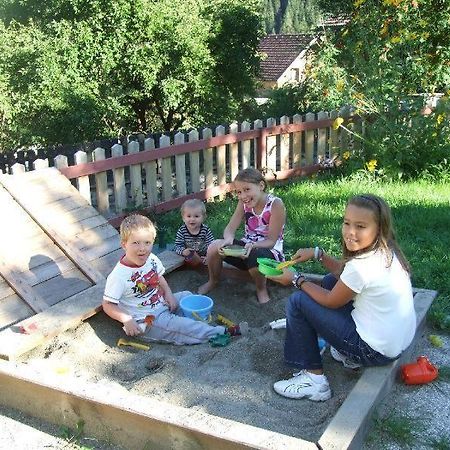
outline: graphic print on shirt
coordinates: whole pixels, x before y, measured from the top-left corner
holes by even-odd
[[[136,298],[146,297],[138,306],[150,306],[153,308],[157,306],[161,301],[163,296],[163,292],[159,286],[159,277],[157,272],[153,268],[145,274],[143,274],[139,271],[134,272],[130,277],[130,281],[134,283],[132,290]]]

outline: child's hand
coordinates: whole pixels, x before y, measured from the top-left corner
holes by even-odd
[[[267,276],[266,278],[281,284],[287,286],[291,284],[295,273],[291,270],[287,269],[284,269],[282,274],[277,276]]]
[[[232,245],[233,243],[233,238],[229,239],[222,239],[219,245],[218,251],[219,255],[223,257],[225,256],[223,252],[223,247],[224,247],[228,245]]]
[[[182,256],[186,257],[190,255],[192,251],[192,249],[187,248],[182,251]]]
[[[127,336],[136,336],[140,334],[142,334],[142,330],[134,319],[131,319],[123,323],[123,328]]]
[[[249,242],[244,245],[245,252],[241,257],[242,259],[246,259],[249,256],[254,244],[251,242]]]
[[[169,294],[165,296],[165,301],[167,304],[171,312],[175,311],[178,307],[178,303],[176,299],[172,293]]]
[[[314,248],[301,248],[297,250],[297,251],[291,258],[292,260],[296,260],[299,262],[304,262],[314,258]]]

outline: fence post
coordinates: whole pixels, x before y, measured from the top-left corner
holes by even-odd
[[[214,186],[213,167],[213,148],[210,147],[203,150],[204,160],[204,169],[205,185],[205,189],[208,189]],[[209,127],[202,130],[202,139],[206,140],[212,138],[212,131]],[[213,199],[207,199],[207,201],[213,201]]]
[[[260,130],[259,137],[255,138],[254,140],[255,162],[255,166],[258,170],[262,170],[263,158],[265,162],[266,154],[266,145],[265,136],[263,132],[263,123],[261,119],[256,119],[254,122],[254,130]]]
[[[11,171],[13,175],[24,173],[25,173],[25,165],[17,163],[16,163],[11,166]]]
[[[307,130],[303,133],[305,133],[305,165],[312,165],[314,162],[314,130]],[[310,122],[315,121],[315,113],[307,113],[305,116],[305,122]]]
[[[85,198],[88,203],[92,205],[91,191],[90,182],[88,176],[84,176],[76,179],[76,185],[83,198]],[[87,153],[83,151],[79,151],[75,153],[74,158],[75,165],[81,164],[83,163],[87,163]]]
[[[217,169],[217,181],[219,186],[226,184],[226,145],[221,145],[216,147]],[[216,131],[215,136],[222,136],[225,134],[225,130],[224,126],[220,125],[216,127]],[[225,198],[223,194],[219,196],[220,199]]]
[[[330,156],[331,157],[337,154],[338,155],[341,153],[339,147],[339,131],[334,129],[332,125],[330,128],[329,148],[329,152]],[[330,112],[330,119],[334,121],[339,116],[338,111],[334,110]]]
[[[293,168],[301,168],[302,146],[302,132],[294,132],[292,138],[292,162]],[[298,114],[293,116],[293,124],[297,124],[302,122],[302,116]]]
[[[266,138],[266,161],[261,163],[266,165],[264,166],[269,170],[276,172],[277,168],[277,135],[271,135],[273,136],[268,135]],[[266,124],[267,129],[276,125],[276,118],[268,118]]]
[[[67,156],[58,154],[53,160],[54,162],[54,166],[58,169],[64,168],[68,167],[68,160]]]
[[[172,197],[172,174],[171,157],[167,157],[162,159],[161,165],[162,185],[162,201],[169,201]],[[170,147],[170,138],[165,135],[161,135],[159,142],[159,147],[161,148]]]
[[[233,181],[238,172],[239,168],[239,160],[238,143],[232,143],[234,144],[230,144],[230,149],[229,153],[230,159],[229,163],[230,165],[230,173],[231,181]],[[238,124],[234,122],[230,125],[229,129],[229,133],[232,134],[236,134],[238,131]]]
[[[144,165],[146,180],[146,186],[147,202],[148,206],[155,206],[158,202],[157,165],[157,161],[153,160],[146,163]],[[155,144],[153,138],[148,138],[144,140],[144,151],[151,151],[155,149]]]
[[[198,192],[201,190],[200,183],[200,165],[199,150],[194,152],[190,152],[189,155],[190,178],[191,192]],[[188,138],[189,142],[198,141],[199,137],[199,134],[197,130],[191,130],[188,134]]]
[[[185,154],[175,155],[175,169],[177,196],[183,196],[187,194],[186,187],[186,173]],[[174,145],[185,143],[185,135],[181,132],[177,132],[174,137]]]
[[[289,133],[285,133],[280,135],[280,170],[289,170],[289,148],[290,138]],[[280,119],[280,125],[289,125],[291,119],[287,116],[282,116]]]
[[[246,141],[242,141],[241,145],[242,159],[242,169],[249,167],[251,163],[251,159],[250,140],[244,140]],[[250,124],[248,121],[244,121],[241,125],[241,132],[250,131]]]
[[[107,176],[106,172],[100,172],[95,174],[96,196],[97,204],[97,208],[101,214],[107,214],[109,210],[109,196],[108,191]],[[92,156],[94,161],[99,161],[105,159],[105,149],[98,147],[93,151]]]
[[[321,128],[317,130],[318,137],[317,144],[317,155],[318,161],[324,160],[326,155],[327,137],[327,128]],[[317,116],[317,120],[325,120],[329,118],[328,113],[324,111],[320,111]]]
[[[130,185],[132,204],[136,207],[140,207],[143,205],[142,190],[142,183],[141,164],[130,165]],[[128,154],[132,154],[139,153],[139,142],[135,141],[129,141],[128,146]]]
[[[125,182],[124,167],[113,169],[114,200],[115,198],[114,204],[116,213],[120,213],[127,207],[128,199]],[[123,149],[122,145],[118,144],[114,144],[111,148],[111,156],[114,157],[123,156]]]
[[[34,170],[37,170],[47,168],[49,167],[49,164],[48,159],[37,159],[33,162],[33,166]]]
[[[340,141],[341,153],[349,150],[350,138],[348,132],[341,127],[339,129],[340,137]],[[349,116],[349,108],[345,106],[339,110],[339,116],[343,118],[344,120],[344,125],[347,126],[347,120]]]

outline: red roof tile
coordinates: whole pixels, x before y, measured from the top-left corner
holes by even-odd
[[[261,79],[264,81],[274,81],[278,79],[300,53],[307,48],[316,35],[314,34],[270,34],[261,39],[259,46],[259,50],[262,55],[262,59],[260,63],[261,73]]]

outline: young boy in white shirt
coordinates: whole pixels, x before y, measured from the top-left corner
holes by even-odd
[[[212,337],[228,332],[232,335],[241,334],[238,327],[226,328],[222,326],[212,326],[204,322],[181,316],[175,314],[180,299],[192,293],[188,291],[173,293],[163,275],[165,270],[159,258],[151,252],[156,235],[156,230],[152,222],[146,217],[138,214],[126,217],[120,226],[121,244],[125,251],[124,255],[107,278],[102,305],[106,314],[123,324],[123,329],[128,336],[139,336],[139,339],[149,341],[161,341],[179,345],[205,343]]]

